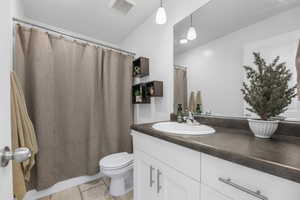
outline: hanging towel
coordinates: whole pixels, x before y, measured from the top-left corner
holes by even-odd
[[[298,45],[296,57],[296,62],[297,78],[297,88],[298,100],[300,100],[300,39],[298,42]]]
[[[38,152],[38,148],[37,141],[33,125],[28,115],[24,95],[19,82],[17,76],[15,72],[11,72],[10,79],[11,77],[11,110],[12,132],[12,151],[20,147],[26,147],[30,149],[32,153],[32,155],[30,159],[22,163],[13,162],[13,184],[14,194],[17,200],[22,200],[26,192],[25,182],[30,180],[30,172],[32,168],[35,164],[35,156]]]
[[[191,92],[190,98],[189,101],[189,111],[194,112],[196,111],[195,96],[194,92]]]
[[[199,103],[199,105],[203,105],[202,104],[201,91],[198,91],[196,97],[196,107]]]

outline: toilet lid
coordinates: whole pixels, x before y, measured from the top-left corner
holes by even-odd
[[[121,152],[123,153],[118,153],[110,155],[107,156],[100,160],[100,166],[106,168],[119,168],[127,166],[133,163],[133,155],[126,152]]]

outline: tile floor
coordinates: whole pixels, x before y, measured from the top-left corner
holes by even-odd
[[[131,192],[121,197],[113,197],[109,195],[108,190],[109,180],[105,178],[101,179],[84,184],[66,190],[52,195],[41,199],[39,200],[133,200],[133,193]]]

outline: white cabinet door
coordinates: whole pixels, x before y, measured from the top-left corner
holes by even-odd
[[[183,173],[183,174],[200,182],[200,177],[201,157],[200,152],[195,151],[182,146],[171,143],[151,136],[140,133],[136,131],[132,131],[134,148],[134,151],[141,151],[155,159],[163,162],[175,169]]]
[[[158,200],[200,200],[200,183],[184,175],[180,172],[166,165],[160,163],[157,170],[156,175],[156,187],[155,191],[158,196]]]
[[[180,172],[167,165],[162,162],[155,159],[141,151],[134,151],[135,158],[134,171],[134,200],[200,200],[200,183],[184,175]]]
[[[210,188],[209,187],[202,184],[201,187],[201,200],[230,200],[230,199],[221,194]]]
[[[154,200],[158,198],[155,194],[154,189],[156,185],[155,176],[156,178],[156,167],[153,165],[155,164],[152,158],[143,153],[139,151],[135,151],[134,154],[135,158],[134,163],[134,200]]]
[[[0,24],[1,28],[0,35],[0,89],[1,93],[0,102],[0,152],[6,146],[11,146],[11,140],[10,117],[10,68],[12,64],[11,61],[11,39],[12,35],[11,20],[11,13],[10,13],[12,5],[11,6],[12,1],[8,1],[0,1]],[[13,200],[12,183],[12,177],[11,162],[6,168],[0,167],[0,200]]]

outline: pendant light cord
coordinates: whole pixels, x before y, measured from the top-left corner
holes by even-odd
[[[160,2],[160,7],[163,7],[163,3],[162,0]]]
[[[191,13],[190,20],[190,24],[191,22],[190,26],[193,26],[193,15]]]

